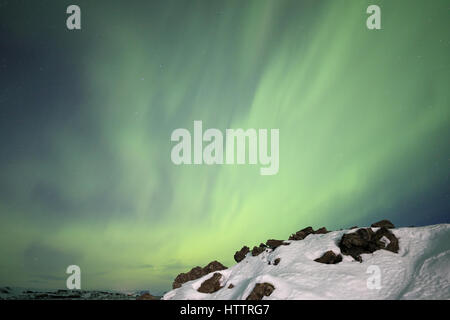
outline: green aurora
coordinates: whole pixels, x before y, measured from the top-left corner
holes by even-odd
[[[234,252],[244,245],[254,246],[269,238],[287,239],[289,234],[309,225],[334,229],[367,224],[386,217],[399,225],[449,222],[449,187],[450,9],[448,0],[420,1],[342,0],[292,1],[278,0],[166,1],[18,1],[14,5],[0,0],[1,42],[0,62],[8,66],[0,70],[0,103],[2,111],[0,190],[0,285],[54,288],[65,287],[65,268],[72,263],[81,266],[83,289],[148,289],[156,294],[169,289],[175,275],[215,259],[232,266]],[[194,120],[202,120],[204,128],[278,128],[280,132],[280,169],[276,176],[260,176],[259,165],[175,166],[171,161],[171,132],[178,127],[192,129]],[[69,31],[65,28],[66,6],[76,2],[82,10],[82,31]],[[381,6],[382,30],[366,29],[367,8],[371,3]],[[12,51],[17,60],[26,59],[26,66],[14,62]]]

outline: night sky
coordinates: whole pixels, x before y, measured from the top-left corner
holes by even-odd
[[[336,229],[357,225],[364,226],[387,217],[398,226],[450,223],[449,161],[450,157],[450,2],[446,0],[349,1],[339,0],[286,0],[66,1],[0,0],[0,285],[42,288],[65,288],[67,265],[80,265],[83,289],[147,289],[157,294],[169,289],[175,275],[216,259],[229,266],[233,264],[233,253],[244,245],[254,246],[269,238],[287,239],[291,233],[308,226]],[[260,176],[258,165],[175,166],[170,159],[172,130],[179,128],[193,129],[193,120],[202,120],[204,128],[278,128],[280,132],[280,165],[278,175]],[[69,31],[66,27],[66,7],[72,3],[81,6],[82,30]],[[382,30],[366,29],[366,9],[372,3],[382,7]]]

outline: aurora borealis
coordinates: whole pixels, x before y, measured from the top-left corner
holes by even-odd
[[[450,70],[450,3],[446,0],[349,1],[339,0],[278,0],[44,1],[0,1],[0,285],[51,288],[65,287],[65,268],[72,263],[81,266],[83,289],[148,289],[156,294],[168,290],[175,275],[216,259],[227,265],[233,264],[233,253],[245,244],[252,246],[271,238],[286,239],[291,233],[309,225],[331,229],[365,225],[386,218],[401,226],[450,222],[449,162]],[[280,133],[279,173],[272,176],[259,176],[259,165],[175,166],[170,159],[172,131],[177,128],[191,128],[194,120],[201,120],[207,128],[278,128]],[[81,6],[82,30],[69,31],[66,27],[66,7],[72,3]],[[366,9],[371,3],[381,6],[382,30],[366,29]]]

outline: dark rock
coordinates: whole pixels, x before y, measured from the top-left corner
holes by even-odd
[[[257,283],[252,291],[246,299],[247,300],[261,300],[265,296],[270,296],[275,289],[275,288],[272,284],[268,283]]]
[[[354,226],[349,229],[354,229],[358,228],[358,226]]]
[[[312,233],[314,234],[325,234],[329,232],[325,227],[321,227],[323,228],[320,228],[317,230]]]
[[[222,276],[220,273],[214,273],[213,276],[203,282],[197,291],[203,293],[212,293],[217,291],[221,289],[222,287],[220,284],[220,280]]]
[[[398,240],[387,228],[382,227],[376,232],[369,228],[366,229],[362,228],[352,233],[344,234],[339,243],[339,247],[342,254],[348,255],[352,256],[355,260],[362,262],[361,254],[366,253],[372,253],[377,250],[384,249],[397,253],[399,249]],[[380,238],[385,237],[391,242],[388,244],[384,243]]]
[[[274,261],[274,265],[278,265],[281,259],[280,258],[276,258]]]
[[[303,240],[307,236],[315,231],[313,229],[312,227],[308,227],[299,231],[294,234],[292,234],[289,238],[289,240]]]
[[[149,293],[145,293],[141,295],[136,298],[136,300],[159,300],[158,298],[154,296]]]
[[[276,249],[278,247],[282,245],[289,245],[289,243],[287,243],[282,240],[281,240],[270,239],[266,241],[266,246],[272,249]]]
[[[391,228],[395,228],[395,227],[392,222],[391,222],[388,220],[382,220],[378,222],[372,224],[371,227],[380,227]]]
[[[231,283],[228,287],[228,289],[230,289],[234,288],[234,285],[232,284]]]
[[[226,267],[219,262],[217,261],[213,261],[208,264],[208,265],[203,268],[204,272],[206,272],[205,274],[211,273],[212,272],[219,271],[227,269],[227,267]]]
[[[239,263],[239,262],[243,260],[250,251],[249,247],[245,246],[240,249],[242,250],[237,251],[234,256],[235,261]]]
[[[336,264],[342,261],[342,255],[340,254],[336,255],[332,250],[325,252],[321,257],[314,260],[315,261],[320,263],[329,264]]]
[[[219,271],[226,269],[228,268],[224,266],[219,262],[217,261],[213,261],[203,268],[199,267],[200,266],[195,267],[188,272],[179,274],[175,279],[173,283],[173,289],[175,289],[181,287],[183,283],[197,279],[203,277],[203,276],[212,272]]]
[[[257,256],[266,250],[265,249],[265,248],[260,246],[258,247],[254,246],[251,252],[252,256]]]

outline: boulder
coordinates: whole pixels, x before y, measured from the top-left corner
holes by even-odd
[[[217,271],[219,271],[227,269],[227,267],[226,267],[219,262],[215,260],[215,261],[210,262],[208,265],[203,268],[203,270],[205,273],[206,274]]]
[[[258,247],[254,246],[251,252],[252,256],[258,256],[260,254],[265,251],[265,247],[261,247],[261,246]]]
[[[361,228],[354,232],[348,234],[344,234],[339,243],[339,247],[342,254],[349,255],[353,257],[356,261],[362,262],[361,254],[368,253],[372,253],[377,250],[382,249],[388,250],[397,253],[399,249],[398,240],[393,233],[392,233],[386,228],[382,227],[376,232],[369,228]],[[389,244],[381,239],[384,238],[389,240]]]
[[[289,240],[303,240],[307,236],[315,231],[313,229],[312,227],[308,227],[299,231],[294,234],[292,234],[289,238]]]
[[[272,249],[276,249],[278,247],[282,245],[289,245],[289,243],[287,243],[282,240],[281,240],[270,239],[266,241],[266,246]]]
[[[228,287],[228,289],[230,289],[234,288],[234,285],[232,284],[231,283]]]
[[[327,227],[323,227],[321,228],[320,228],[317,230],[312,233],[314,234],[325,234],[329,232],[326,228]]]
[[[276,258],[274,261],[274,265],[278,265],[281,259],[282,258]]]
[[[175,279],[173,283],[173,289],[175,289],[181,287],[183,283],[201,278],[201,277],[212,272],[219,271],[227,269],[227,267],[223,266],[220,262],[216,261],[212,261],[212,262],[203,268],[202,268],[198,266],[193,268],[188,272],[179,274]]]
[[[213,274],[213,276],[203,282],[201,285],[197,290],[198,292],[205,293],[213,293],[221,289],[222,287],[220,284],[220,280],[223,276],[221,274],[217,272]]]
[[[340,254],[336,255],[333,251],[329,250],[330,251],[325,252],[321,257],[314,260],[315,261],[320,263],[329,264],[336,264],[342,261],[342,255]]]
[[[234,258],[237,263],[238,263],[243,260],[250,251],[249,247],[245,246],[244,245],[241,249],[234,254]]]
[[[391,222],[388,220],[382,220],[372,224],[371,227],[384,227],[389,229],[390,228],[395,228],[395,227],[392,222]]]
[[[247,300],[261,300],[265,296],[270,296],[275,289],[275,288],[272,284],[268,283],[257,283],[252,291],[246,299]]]

